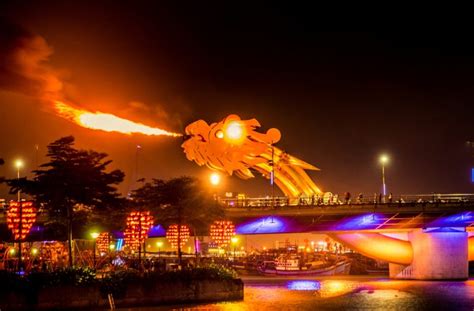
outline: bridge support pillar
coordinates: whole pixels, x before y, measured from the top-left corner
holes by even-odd
[[[412,245],[413,251],[413,259],[411,265],[404,265],[389,263],[390,278],[398,279],[424,279],[437,280],[464,279],[468,279],[468,236],[467,232],[458,231],[447,228],[449,231],[429,231],[420,229],[416,229],[408,234],[408,238]]]

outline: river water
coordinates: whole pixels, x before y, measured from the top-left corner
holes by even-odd
[[[342,276],[340,277],[304,278],[284,278],[250,277],[244,278],[245,288],[244,287],[245,297],[243,301],[181,306],[172,306],[148,308],[136,308],[132,310],[223,310],[227,311],[242,310],[256,310],[260,311],[275,310],[465,310],[474,311],[474,278],[467,281],[436,282],[432,281],[400,281],[383,278]]]

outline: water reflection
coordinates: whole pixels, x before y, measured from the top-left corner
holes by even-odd
[[[297,280],[293,280],[295,281],[289,281],[286,285],[286,286],[289,290],[306,291],[315,291],[320,289],[320,283],[317,281]]]
[[[278,310],[348,310],[360,309],[383,310],[474,310],[474,280],[454,282],[436,281],[404,281],[372,278],[368,277],[325,278],[315,279],[295,279],[255,277],[245,279],[245,297],[243,301],[186,306],[147,308],[133,309],[138,310],[222,310],[226,311],[247,310],[269,311]]]

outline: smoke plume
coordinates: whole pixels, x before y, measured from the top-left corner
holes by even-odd
[[[48,64],[49,58],[53,54],[53,50],[42,36],[35,35],[16,25],[0,20],[0,53],[0,88],[36,97],[45,100],[60,99],[63,85],[58,72]]]

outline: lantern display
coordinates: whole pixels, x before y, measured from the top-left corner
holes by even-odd
[[[10,230],[12,230],[15,240],[24,240],[29,233],[32,227],[36,220],[37,213],[36,209],[31,201],[24,202],[10,202],[10,208],[7,214],[7,225]],[[21,228],[19,227],[21,222]]]
[[[166,232],[166,237],[169,242],[170,243],[172,248],[177,249],[178,247],[178,226],[179,225],[175,224],[174,225],[170,225],[167,231]],[[188,240],[190,236],[190,232],[189,227],[185,225],[181,225],[180,228],[179,237],[179,241],[180,247],[183,247],[184,245]]]
[[[235,234],[235,227],[232,221],[215,221],[210,227],[210,236],[213,242],[219,247],[225,247],[230,244],[231,239]]]
[[[139,211],[135,212],[131,212],[129,216],[127,217],[126,228],[124,232],[124,240],[125,244],[132,250],[139,250],[141,245],[146,239],[149,231],[153,225],[153,217],[149,211]]]
[[[107,232],[103,232],[99,234],[99,235],[96,239],[96,246],[100,254],[101,253],[105,253],[109,251],[109,246],[111,241],[111,237],[109,233]]]

